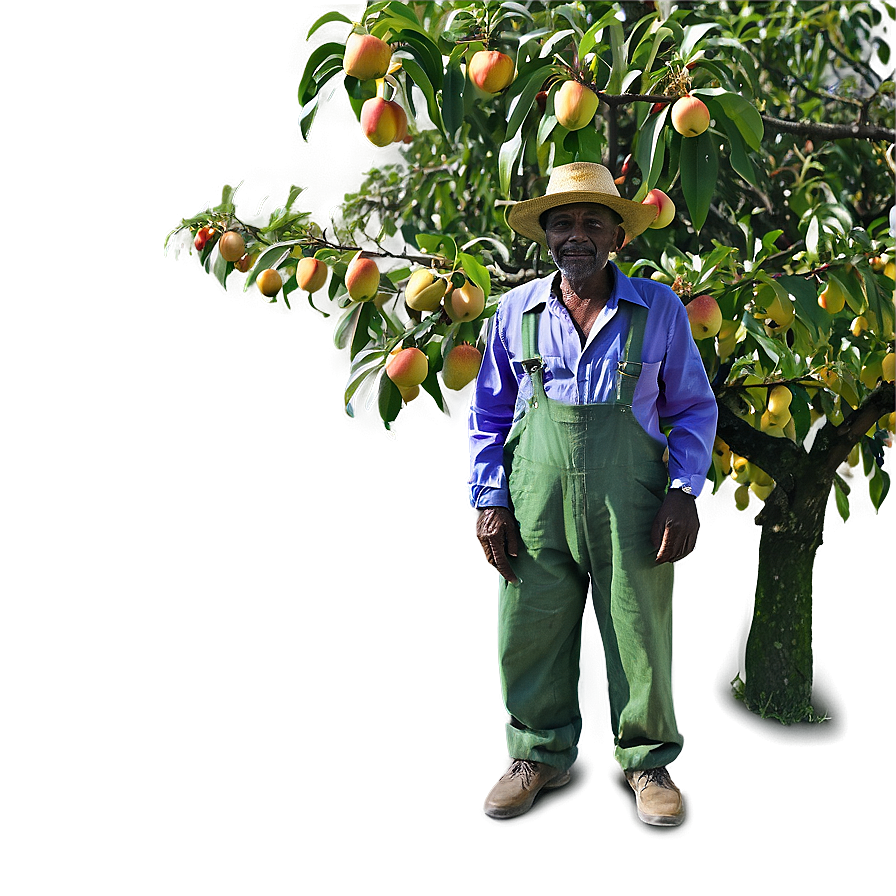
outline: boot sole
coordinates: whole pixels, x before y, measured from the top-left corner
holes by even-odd
[[[646,814],[636,807],[638,818],[646,824],[657,826],[678,826],[684,821],[684,814],[673,816],[660,815],[660,816]]]
[[[532,794],[530,799],[516,806],[510,807],[487,807],[483,810],[488,817],[498,819],[506,819],[516,817],[526,813],[532,806],[539,793],[543,790],[549,790],[556,789],[565,785],[571,780],[571,774],[568,769],[560,775],[545,784],[537,791]]]

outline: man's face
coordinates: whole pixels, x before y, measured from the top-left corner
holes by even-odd
[[[581,282],[606,267],[610,253],[620,247],[624,236],[619,216],[606,206],[593,203],[575,203],[554,208],[548,212],[545,222],[545,231],[547,244],[557,265],[569,281]]]

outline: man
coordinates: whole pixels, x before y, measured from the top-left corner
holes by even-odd
[[[582,620],[589,584],[604,646],[616,756],[635,794],[639,818],[649,824],[674,825],[683,820],[683,802],[666,768],[682,749],[671,697],[671,564],[693,551],[699,525],[695,503],[709,466],[716,422],[716,405],[680,299],[667,285],[625,277],[608,257],[652,222],[656,209],[621,198],[605,166],[580,162],[554,168],[545,195],[516,204],[507,219],[513,229],[547,247],[560,271],[507,292],[492,322],[471,408],[471,501],[478,510],[477,534],[488,560],[500,572],[499,651],[511,766],[486,799],[485,810],[490,817],[507,818],[527,812],[539,791],[568,783],[581,729],[577,692]]]

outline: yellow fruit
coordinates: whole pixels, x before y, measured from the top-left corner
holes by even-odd
[[[557,92],[554,99],[555,114],[560,125],[570,131],[581,129],[592,121],[599,105],[598,95],[592,90],[575,80],[566,80]]]
[[[255,282],[262,294],[268,297],[273,297],[279,292],[282,286],[282,278],[278,271],[271,269],[265,269],[258,274]]]
[[[883,370],[882,359],[879,357],[876,358],[872,357],[862,368],[859,377],[863,385],[870,390],[876,386],[878,379],[882,377]]]
[[[881,363],[881,378],[887,382],[893,382],[896,377],[896,354],[889,352],[883,359]]]
[[[858,316],[853,321],[850,328],[851,333],[855,336],[859,336],[863,332],[868,331],[868,322],[865,316]]]
[[[420,385],[415,385],[411,387],[407,387],[397,386],[404,402],[408,403],[416,398],[420,392]]]
[[[245,253],[246,246],[242,235],[234,231],[226,231],[221,237],[218,243],[218,247],[220,254],[225,261],[232,262],[237,262]]]
[[[786,386],[781,385],[773,387],[770,392],[767,405],[769,413],[779,418],[789,415],[789,408],[792,401],[792,394]]]
[[[480,50],[471,57],[468,69],[468,74],[471,81],[483,92],[493,94],[501,91],[511,84],[514,78],[515,67],[512,59],[505,54],[498,51]]]
[[[716,437],[714,441],[713,452],[713,462],[722,475],[728,475],[731,471],[731,467],[732,453],[730,447],[721,439]]]
[[[361,302],[373,299],[379,291],[380,274],[375,261],[370,258],[363,258],[360,251],[353,258],[348,265],[345,276],[345,284],[350,297],[355,301]]]
[[[843,290],[836,281],[830,280],[818,298],[818,304],[830,314],[837,314],[844,308],[846,296]]]
[[[652,223],[648,226],[652,229],[659,229],[668,225],[673,219],[675,215],[675,205],[668,195],[658,189],[651,189],[642,201],[642,204],[655,206],[657,209],[657,216]]]
[[[860,444],[855,444],[848,455],[847,462],[850,467],[856,467],[861,458],[860,455]]]
[[[360,124],[363,132],[369,141],[377,146],[385,146],[402,139],[407,129],[407,118],[402,107],[394,101],[388,101],[380,97],[373,97],[366,100],[361,107]]]
[[[416,347],[394,350],[386,364],[386,374],[399,388],[411,388],[418,385],[424,381],[428,373],[428,362],[425,354]]]
[[[745,458],[734,453],[731,454],[731,476],[734,481],[740,484],[747,484],[749,481],[749,461]]]
[[[481,314],[484,309],[485,299],[483,290],[471,281],[467,279],[463,285],[452,290],[444,297],[444,304],[445,310],[451,320],[457,322],[473,320]]]
[[[741,485],[734,491],[734,497],[736,508],[739,510],[745,510],[749,504],[750,498],[750,491],[748,485]]]
[[[299,288],[311,294],[319,290],[326,281],[328,273],[328,266],[318,258],[304,257],[298,262],[296,275]]]
[[[773,298],[766,308],[765,314],[767,318],[770,319],[780,328],[789,326],[794,320],[794,313],[793,304],[788,300],[784,302],[776,292]]]
[[[430,312],[438,308],[449,284],[447,280],[436,275],[430,269],[420,268],[412,273],[405,288],[405,300],[408,306],[414,310]]]
[[[749,487],[752,492],[761,500],[765,501],[775,487],[774,483],[767,485],[760,485],[754,482],[752,482]]]
[[[687,304],[686,309],[692,335],[695,340],[714,337],[720,330],[722,322],[722,314],[717,302],[711,295],[701,295],[694,298]]]
[[[343,60],[343,67],[346,74],[362,81],[382,78],[388,71],[392,54],[391,48],[388,43],[372,35],[367,34],[351,33],[347,39]]]
[[[883,267],[883,272],[885,276],[892,280],[896,280],[896,263],[890,261]]]
[[[686,137],[694,137],[706,131],[710,123],[710,115],[707,106],[698,98],[691,96],[684,96],[674,102],[671,113],[671,119],[674,129],[680,134]]]
[[[446,388],[458,391],[476,378],[481,364],[482,354],[474,346],[467,344],[460,344],[451,349],[445,357],[442,369],[442,378]]]

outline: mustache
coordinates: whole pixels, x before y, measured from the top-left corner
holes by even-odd
[[[582,246],[582,247],[569,248],[565,249],[560,252],[561,257],[569,255],[576,256],[594,256],[596,253],[594,249]]]

